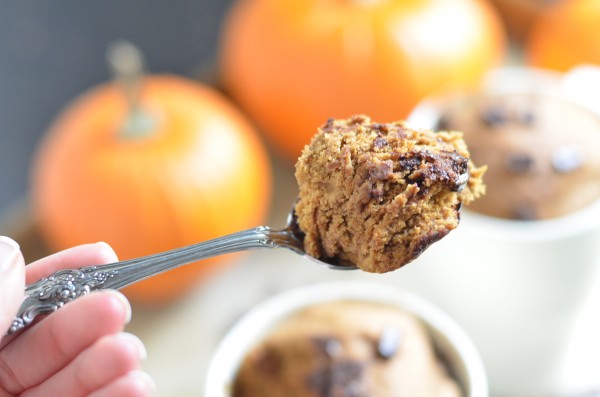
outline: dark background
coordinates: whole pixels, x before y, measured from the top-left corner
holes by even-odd
[[[54,117],[69,101],[86,89],[111,77],[105,61],[105,52],[108,44],[118,39],[126,39],[138,46],[144,53],[149,71],[158,73],[169,72],[193,78],[203,66],[213,64],[216,55],[220,27],[231,0],[160,0],[40,1],[26,0],[12,1],[0,0],[0,212],[26,195],[29,182],[29,166],[38,142]]]

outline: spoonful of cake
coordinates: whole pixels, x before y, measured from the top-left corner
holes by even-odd
[[[28,326],[37,316],[50,313],[82,295],[98,289],[119,289],[180,266],[218,255],[260,248],[287,248],[331,269],[340,270],[361,269],[365,271],[381,273],[397,269],[418,257],[426,248],[446,235],[458,225],[461,205],[467,204],[485,192],[481,177],[485,168],[476,168],[472,163],[461,133],[410,129],[404,122],[374,123],[368,117],[359,115],[343,120],[329,119],[305,148],[296,165],[296,176],[299,186],[299,196],[288,217],[287,227],[280,229],[261,226],[185,247],[140,258],[103,265],[59,271],[26,287],[24,301],[9,331],[13,333]]]
[[[476,168],[469,159],[469,154],[461,132],[439,132],[412,129],[403,122],[375,123],[365,116],[359,115],[345,120],[330,120],[320,128],[300,157],[296,165],[296,178],[300,187],[296,211],[299,227],[304,234],[304,249],[308,255],[329,262],[331,258],[355,264],[364,271],[382,273],[397,269],[415,259],[428,247],[458,226],[461,206],[484,194],[485,188],[481,180],[486,167]]]

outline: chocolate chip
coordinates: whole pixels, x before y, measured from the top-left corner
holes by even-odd
[[[401,332],[398,328],[389,326],[384,328],[381,333],[377,345],[377,352],[379,356],[384,359],[389,359],[394,356],[397,352],[400,346],[401,338]]]
[[[362,115],[354,115],[356,116],[352,116],[348,121],[348,124],[351,125],[359,125],[363,124],[367,122],[367,117]]]
[[[390,127],[389,124],[378,123],[374,123],[371,127],[380,133],[387,133],[390,131]],[[386,143],[387,145],[387,140]]]
[[[487,126],[493,127],[501,125],[507,123],[507,117],[506,112],[503,108],[496,106],[491,106],[484,110],[481,115],[481,119]]]
[[[392,160],[387,160],[381,161],[375,160],[369,162],[368,167],[370,178],[377,180],[386,180],[390,178],[393,174],[393,168],[394,164]]]
[[[529,204],[522,203],[515,208],[513,218],[519,220],[535,220],[539,218],[536,211],[535,207]]]
[[[383,183],[376,183],[371,189],[369,192],[370,199],[373,199],[378,202],[383,198],[384,194]]]
[[[509,154],[507,158],[505,164],[508,170],[514,173],[524,173],[530,170],[533,165],[534,161],[532,157],[527,154],[521,153],[515,153],[513,154]]]
[[[385,138],[381,137],[377,137],[374,141],[374,147],[377,148],[381,148],[388,145],[388,140]]]
[[[566,146],[568,147],[563,147],[555,151],[552,155],[552,165],[555,171],[560,173],[564,173],[571,172],[581,167],[583,162],[583,156],[579,148],[571,146]]]
[[[409,183],[416,183],[419,188],[425,188],[433,183],[439,183],[444,185],[449,191],[459,191],[464,188],[466,182],[468,182],[468,169],[469,163],[467,158],[454,151],[442,151],[435,153],[424,150],[419,150],[408,154],[400,158],[397,163],[400,167],[399,171],[403,171],[405,180]]]
[[[330,358],[335,358],[341,355],[343,351],[343,348],[339,340],[329,337],[315,337],[314,342],[318,349],[324,353]]]
[[[530,126],[535,122],[536,118],[535,112],[530,109],[522,109],[517,113],[516,117],[518,121],[522,124],[529,126]]]
[[[335,118],[328,118],[326,122],[323,126],[322,128],[325,133],[329,133],[333,132],[335,123]]]
[[[319,366],[310,374],[307,382],[310,389],[314,391],[317,396],[322,397],[366,397],[365,386],[363,380],[365,364],[359,362],[350,360],[340,360],[342,361],[332,362],[323,366]]]
[[[402,155],[397,161],[400,171],[407,171],[407,174],[412,172],[418,169],[424,160],[422,152],[413,152],[415,153],[410,153]]]

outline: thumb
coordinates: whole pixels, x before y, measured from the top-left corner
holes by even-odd
[[[13,240],[4,236],[0,236],[0,338],[8,330],[19,307],[23,301],[25,284],[25,266],[23,257],[21,253],[19,245]]]

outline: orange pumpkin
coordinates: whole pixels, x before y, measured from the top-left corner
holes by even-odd
[[[566,71],[575,66],[587,63],[600,65],[600,0],[563,0],[558,2],[539,18],[532,29],[525,48],[527,61],[532,66]]]
[[[53,251],[88,242],[106,241],[114,248],[120,259],[129,259],[202,241],[263,223],[269,203],[271,184],[271,171],[266,151],[252,125],[226,98],[214,90],[188,79],[166,75],[156,75],[144,78],[140,96],[140,106],[150,118],[151,124],[141,123],[132,131],[124,130],[124,125],[131,117],[126,99],[120,87],[112,83],[103,84],[80,96],[57,117],[37,152],[33,167],[32,188],[33,207],[44,239]],[[124,290],[132,300],[144,303],[168,302],[181,296],[208,274],[213,268],[224,265],[223,258],[213,258],[198,264],[185,266],[146,280]]]
[[[483,73],[503,60],[506,38],[499,16],[487,2],[476,0],[238,0],[230,10],[223,25],[220,46],[220,76],[223,86],[284,154],[294,161],[320,125],[329,117],[344,118],[361,112],[380,120],[395,120],[404,118],[423,97],[448,84],[466,85],[476,82]]]

